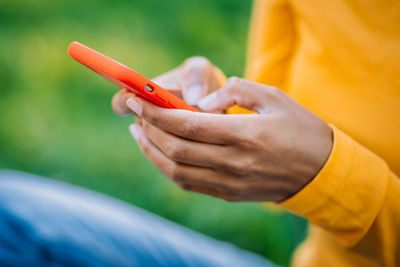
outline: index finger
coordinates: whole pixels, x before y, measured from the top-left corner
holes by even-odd
[[[246,127],[239,121],[237,117],[242,115],[227,115],[193,112],[185,110],[175,109],[168,109],[159,107],[141,98],[135,97],[130,97],[127,102],[128,107],[132,109],[137,115],[151,124],[163,130],[186,139],[208,143],[221,144],[227,144],[236,142],[241,133]]]

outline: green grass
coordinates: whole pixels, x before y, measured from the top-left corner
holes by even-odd
[[[129,117],[119,117],[113,114],[110,108],[110,99],[117,88],[81,66],[68,57],[66,49],[70,41],[77,40],[127,64],[147,76],[152,77],[179,65],[185,58],[195,55],[206,56],[229,76],[243,74],[247,33],[251,2],[242,0],[138,1],[18,0],[2,0],[0,4],[0,168],[19,169],[90,188],[126,201],[213,237],[231,242],[242,248],[261,254],[280,264],[287,265],[293,249],[304,238],[305,221],[287,213],[274,213],[254,203],[243,203],[235,204],[196,194],[184,192],[163,176],[142,156],[128,131],[128,125],[134,120]]]

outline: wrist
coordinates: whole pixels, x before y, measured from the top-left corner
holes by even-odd
[[[333,144],[333,132],[330,126],[322,121],[322,125],[315,130],[311,138],[313,140],[313,144],[311,145],[311,149],[305,153],[301,164],[298,164],[297,171],[293,175],[291,179],[292,181],[290,188],[287,189],[286,197],[282,199],[282,201],[287,199],[294,195],[309,184],[319,173],[326,163],[332,150]]]

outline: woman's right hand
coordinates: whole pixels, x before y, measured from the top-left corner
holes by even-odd
[[[208,59],[198,56],[197,56],[186,59],[183,64],[172,70],[161,75],[151,80],[181,98],[187,103],[195,107],[200,99],[216,90],[224,84],[226,78],[223,73],[211,63]],[[131,114],[133,111],[126,106],[126,100],[134,94],[121,90],[115,94],[112,100],[112,107],[115,113],[122,115]]]

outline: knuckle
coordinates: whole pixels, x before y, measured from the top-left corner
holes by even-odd
[[[171,164],[168,166],[169,167],[165,169],[165,175],[174,180],[175,172],[176,174],[175,168],[176,170],[175,164]]]
[[[210,66],[211,64],[211,62],[206,58],[202,56],[194,56],[187,59],[186,58],[185,65],[190,68],[192,67],[205,68]]]
[[[248,175],[249,171],[249,170],[253,169],[254,164],[255,166],[255,161],[253,157],[251,156],[247,157],[244,157],[244,158],[241,164],[241,170]]]
[[[201,130],[198,124],[195,120],[187,120],[183,125],[183,127],[184,135],[190,138],[193,137],[197,136],[200,134]]]
[[[231,76],[233,77],[228,78],[227,83],[231,86],[229,87],[233,87],[239,85],[241,82],[242,84],[243,79],[236,76]]]
[[[184,182],[185,180],[185,178],[181,171],[181,170],[178,165],[179,164],[173,163],[169,168],[167,172],[167,176],[169,177],[176,182]]]
[[[243,83],[245,80],[241,78],[234,76],[233,76],[229,78],[228,79],[224,87],[225,87],[225,90],[230,94],[240,93],[239,92],[240,88],[241,88]]]
[[[237,130],[238,135],[237,133],[235,136],[236,144],[237,144],[241,147],[247,148],[250,149],[255,149],[259,146],[258,141],[260,137],[264,138],[262,135],[263,131],[260,131],[259,122],[250,118],[248,120],[243,122],[241,128]],[[263,142],[267,142],[267,140],[261,139]]]
[[[152,125],[158,125],[160,120],[159,116],[156,116],[154,112],[149,111],[147,108],[143,108],[141,116],[143,119]]]
[[[236,175],[240,177],[244,177],[248,176],[249,172],[253,165],[253,161],[251,158],[247,157],[242,157],[229,166],[230,170]]]
[[[171,158],[173,160],[178,161],[184,158],[184,151],[183,147],[180,143],[179,141],[170,141],[166,146],[166,153],[170,159]]]

